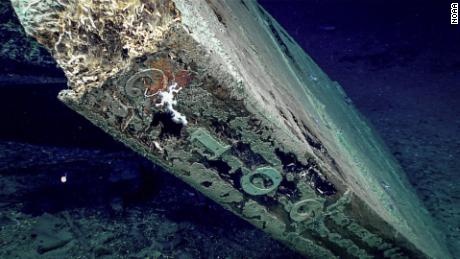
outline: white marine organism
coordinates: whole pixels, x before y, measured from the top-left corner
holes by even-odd
[[[185,126],[187,125],[187,121],[186,117],[173,108],[177,103],[177,102],[174,98],[175,94],[179,92],[182,88],[177,88],[177,84],[175,81],[173,84],[168,87],[167,91],[161,91],[157,93],[160,98],[161,98],[161,102],[155,105],[158,107],[163,107],[172,114],[172,120],[177,123],[179,123]]]

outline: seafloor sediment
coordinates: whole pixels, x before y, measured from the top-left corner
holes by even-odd
[[[0,146],[0,234],[0,258],[144,258],[148,257],[159,258],[284,258],[302,258],[272,239],[266,234],[233,215],[185,184],[168,175],[145,159],[126,149],[115,152],[111,151],[48,147],[41,145],[33,145],[1,141]],[[67,175],[67,181],[64,185],[60,180],[63,175]]]

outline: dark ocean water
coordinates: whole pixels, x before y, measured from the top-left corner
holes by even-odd
[[[178,258],[196,258],[197,254],[204,258],[295,258],[299,256],[271,239],[265,234],[227,212],[184,184],[129,150],[56,100],[57,93],[66,87],[63,76],[48,57],[35,63],[26,62],[5,47],[5,42],[27,46],[16,31],[1,27],[2,45],[0,75],[0,225],[1,230],[0,239],[1,255],[29,257],[37,240],[66,245],[63,249],[52,252],[59,256],[92,253],[98,257],[152,254],[173,254]],[[275,1],[261,0],[260,2],[333,80],[339,81],[356,106],[372,122],[404,169],[420,197],[448,237],[450,250],[456,255],[460,254],[460,183],[460,26],[449,25],[450,3],[441,1],[333,1]],[[10,11],[2,2],[0,10],[1,25],[15,20]],[[68,183],[62,186],[59,178],[67,175]],[[60,237],[56,240],[45,239],[54,233]],[[71,226],[67,228],[48,228],[60,225]],[[114,248],[107,252],[106,246]]]

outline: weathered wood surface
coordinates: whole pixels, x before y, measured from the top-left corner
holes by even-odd
[[[155,0],[11,0],[25,30],[48,48],[68,77],[70,90],[61,91],[59,98],[70,107],[128,146],[157,163],[236,214],[268,232],[297,251],[312,258],[351,257],[419,257],[450,258],[441,235],[409,185],[402,171],[368,123],[355,109],[337,82],[332,82],[280,26],[255,1]]]

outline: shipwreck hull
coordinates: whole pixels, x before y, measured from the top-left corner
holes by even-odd
[[[59,99],[118,140],[140,153],[237,215],[257,226],[300,253],[312,258],[352,257],[413,258],[450,258],[441,236],[405,178],[404,174],[371,127],[355,109],[337,82],[332,82],[273,19],[255,1],[189,1],[185,0],[163,1],[157,0],[91,1],[87,0],[47,1],[11,0],[25,30],[48,48],[68,77],[70,89],[60,92]]]

